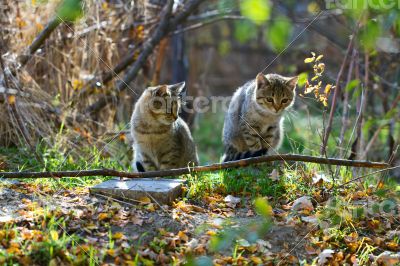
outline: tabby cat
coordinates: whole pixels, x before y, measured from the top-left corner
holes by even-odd
[[[178,116],[182,103],[182,96],[185,91],[185,82],[172,85],[162,85],[154,87],[150,87],[145,90],[135,105],[131,120],[131,133],[133,140],[134,159],[133,164],[134,169],[140,172],[158,170],[186,167],[190,164],[198,165],[198,157],[195,145],[188,127],[186,123]]]
[[[224,162],[259,156],[276,151],[281,144],[282,140],[283,130],[282,126],[283,122],[283,114],[285,110],[293,105],[295,96],[295,88],[297,83],[298,77],[286,77],[276,74],[272,74],[264,75],[260,72],[254,80],[248,82],[237,90],[234,94],[227,113],[226,113],[223,131],[223,140],[225,152],[222,158]]]

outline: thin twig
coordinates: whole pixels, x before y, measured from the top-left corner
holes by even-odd
[[[337,187],[335,188],[341,188],[349,184],[366,177],[375,174],[387,171],[392,170],[399,168],[400,168],[400,165],[392,167],[391,167],[379,170],[374,172],[359,176],[348,181]]]
[[[334,115],[340,90],[340,82],[344,69],[345,68],[348,56],[352,48],[354,39],[354,35],[352,35],[347,48],[346,53],[339,71],[336,81],[335,87],[332,104],[331,107],[327,126],[325,131],[321,148],[321,153],[323,156],[326,152],[326,149],[330,133],[331,132]]]
[[[166,170],[135,173],[119,171],[111,169],[82,170],[46,172],[0,172],[0,178],[43,178],[47,177],[51,178],[72,177],[97,176],[107,176],[131,178],[142,178],[161,177],[182,175],[186,174],[204,172],[216,171],[230,168],[245,167],[256,164],[278,161],[307,162],[321,164],[335,165],[381,169],[391,167],[388,163],[375,162],[351,160],[319,157],[291,154],[281,154],[279,155],[271,155],[245,159],[241,160],[222,163],[218,163],[204,166],[199,166],[188,168],[183,168]]]
[[[344,137],[347,130],[348,125],[349,105],[349,91],[345,90],[344,93],[343,109],[342,118],[342,127],[340,131],[339,140],[339,158],[343,158],[344,151],[343,149]],[[353,71],[353,67],[354,67],[357,50],[353,48],[353,50],[349,65],[349,67],[346,84],[347,85],[351,82]]]

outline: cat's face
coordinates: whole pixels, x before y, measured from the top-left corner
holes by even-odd
[[[285,77],[275,74],[269,74],[265,76],[261,73],[259,73],[256,78],[256,100],[258,104],[264,108],[272,113],[279,114],[292,105],[293,105],[295,96],[295,88],[297,83],[298,77]]]
[[[182,103],[182,96],[185,92],[185,81],[177,84],[171,85],[162,85],[154,87],[147,88],[146,91],[148,99],[147,100],[147,104],[148,110],[152,116],[158,121],[163,124],[169,125],[170,124],[177,120]]]

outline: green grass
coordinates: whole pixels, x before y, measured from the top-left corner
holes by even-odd
[[[260,196],[270,196],[278,198],[280,196],[285,192],[284,184],[279,181],[274,181],[268,177],[270,174],[273,168],[265,164],[259,166],[246,168],[225,170],[217,172],[204,173],[199,175],[193,175],[188,177],[188,198],[199,198],[207,194],[211,195],[214,193],[230,194],[240,196],[249,195],[253,197]]]
[[[224,115],[222,111],[214,113],[209,112],[204,114],[199,114],[197,121],[194,127],[193,133],[193,137],[196,143],[199,157],[201,164],[208,164],[212,163],[219,162],[221,157],[223,153],[222,136],[222,129],[223,127]]]
[[[70,154],[61,152],[56,148],[49,148],[43,145],[37,148],[37,152],[43,162],[39,162],[35,157],[30,150],[13,148],[0,148],[0,155],[6,156],[7,160],[8,168],[11,171],[50,171],[73,170],[81,170],[103,168],[108,168],[121,169],[121,166],[118,161],[111,157],[104,157],[101,152],[95,147],[90,147],[82,149],[80,152],[83,156],[74,156]],[[37,179],[25,179],[26,182],[47,185],[54,188],[65,187],[63,188],[78,187],[85,187],[93,185],[105,180],[109,179],[109,177],[95,177],[65,178],[53,179],[49,178]]]

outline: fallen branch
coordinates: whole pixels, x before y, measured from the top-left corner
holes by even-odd
[[[111,169],[79,170],[70,171],[44,172],[0,172],[0,178],[50,178],[73,177],[96,176],[109,176],[125,178],[145,178],[175,176],[192,173],[216,171],[224,169],[240,167],[246,167],[251,165],[269,162],[278,161],[308,162],[312,163],[356,167],[382,169],[390,167],[390,165],[386,163],[363,161],[329,158],[290,154],[284,154],[280,155],[275,155],[263,156],[235,161],[214,164],[203,166],[199,166],[188,168],[184,168],[138,173],[124,172]]]

